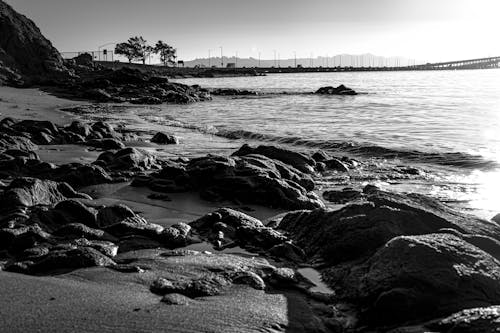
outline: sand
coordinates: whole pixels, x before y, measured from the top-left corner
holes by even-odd
[[[163,270],[155,266],[154,271],[143,273],[119,273],[106,268],[81,269],[69,273],[53,276],[30,276],[0,271],[0,331],[5,332],[249,332],[304,331],[304,325],[313,325],[317,320],[303,294],[291,290],[267,292],[255,290],[247,286],[235,285],[221,295],[196,300],[188,305],[168,305],[160,302],[161,297],[150,293],[147,282],[153,274],[162,274]],[[89,186],[81,190],[96,199],[91,202],[97,205],[123,203],[142,215],[151,222],[167,226],[180,222],[189,222],[220,207],[242,208],[229,203],[211,203],[201,200],[198,195],[189,193],[169,194],[172,201],[152,200],[147,197],[152,191],[148,189],[130,187],[128,183]],[[49,120],[57,124],[69,124],[74,117],[58,109],[65,107],[82,104],[58,98],[36,89],[20,89],[0,87],[0,118],[11,116],[20,119]],[[68,145],[41,146],[37,152],[42,160],[53,163],[86,162],[94,161],[100,152],[82,146]],[[197,274],[201,259],[188,256],[168,267],[169,274]],[[247,213],[263,220],[283,212],[250,205]],[[251,259],[252,255],[241,249],[232,249],[224,252],[238,253]],[[203,266],[222,259],[215,255],[204,259]],[[151,263],[152,258],[140,253],[128,253],[129,257],[138,256]],[[207,244],[199,244],[198,250],[212,250]]]

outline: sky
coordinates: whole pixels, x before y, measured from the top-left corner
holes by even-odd
[[[499,34],[500,30],[500,0],[84,0],[6,0],[14,9],[34,20],[44,34],[61,52],[90,51],[109,43],[122,42],[132,36],[141,35],[152,44],[161,39],[177,48],[179,59],[188,60],[207,57],[210,49],[212,56],[220,54],[222,46],[224,56],[252,57],[257,58],[260,52],[262,59],[273,59],[275,50],[282,59],[295,57],[304,58],[340,54],[360,54],[369,53],[381,56],[397,56],[434,62],[496,56],[500,56]],[[103,48],[113,48],[112,44]]]

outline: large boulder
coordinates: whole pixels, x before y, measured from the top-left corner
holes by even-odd
[[[500,306],[490,306],[492,307],[487,307],[467,309],[461,311],[442,319],[434,321],[425,325],[427,330],[438,332],[457,333],[475,333],[498,332],[500,331]]]
[[[328,86],[319,88],[315,93],[316,94],[329,95],[357,95],[357,92],[352,89],[347,87],[343,85],[339,85],[338,87]]]
[[[65,183],[61,183],[47,180],[42,180],[34,178],[29,178],[25,177],[14,179],[11,183],[0,197],[0,207],[6,209],[19,206],[29,207],[39,205],[53,205],[69,198],[79,198],[90,199],[88,195],[77,193],[72,187]]]
[[[266,146],[262,145],[254,148],[246,144],[244,144],[240,149],[232,154],[234,156],[243,156],[252,154],[256,154],[265,156],[271,159],[278,160],[295,168],[302,172],[306,173],[310,173],[314,172],[314,167],[316,163],[314,159],[304,154],[297,152],[274,146]]]
[[[496,240],[500,239],[500,226],[476,217],[462,214],[430,198],[419,195],[407,195],[395,194],[376,190],[367,195],[365,202],[352,204],[336,211],[321,209],[310,211],[299,211],[290,213],[283,217],[278,228],[284,231],[305,250],[307,255],[312,259],[320,259],[329,264],[336,264],[371,255],[388,241],[395,237],[405,235],[419,235],[440,232],[441,229],[451,229],[466,234],[474,234],[492,238]]]
[[[36,25],[31,20],[15,11],[11,6],[0,0],[0,84],[23,84],[42,83],[51,80],[64,78],[68,77],[68,72],[63,63],[62,57],[49,41],[42,34]]]
[[[466,308],[489,306],[500,303],[500,262],[478,248],[453,235],[445,234],[430,234],[418,236],[403,236],[392,239],[363,264],[339,273],[335,268],[325,274],[329,279],[330,284],[337,290],[338,296],[356,300],[367,308],[362,318],[368,323],[377,325],[402,323],[406,321],[428,319],[450,314]]]

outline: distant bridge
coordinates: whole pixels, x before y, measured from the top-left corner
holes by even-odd
[[[359,67],[347,66],[325,67],[286,67],[254,68],[260,73],[283,73],[306,72],[329,72],[374,71],[409,71],[416,70],[420,71],[427,70],[457,70],[480,69],[500,68],[500,57],[487,57],[489,58],[484,58],[464,60],[445,62],[420,64],[416,65],[404,66],[363,66]]]

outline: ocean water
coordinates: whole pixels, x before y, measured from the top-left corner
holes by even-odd
[[[257,97],[215,97],[213,101],[186,105],[163,105],[159,107],[129,108],[117,117],[123,121],[129,115],[128,123],[143,129],[163,129],[179,134],[185,143],[177,148],[177,153],[186,152],[201,154],[237,149],[243,142],[283,144],[300,150],[313,151],[321,148],[337,155],[345,154],[361,159],[368,159],[382,164],[414,166],[425,170],[426,176],[419,180],[399,181],[379,181],[379,185],[407,192],[411,191],[429,194],[447,202],[455,203],[481,216],[490,218],[500,211],[500,69],[463,71],[373,72],[276,74],[259,77],[209,78],[180,79],[175,81],[186,84],[195,84],[209,88],[235,88],[257,90],[263,94]],[[361,93],[356,96],[318,96],[310,93],[323,86],[343,84]],[[325,181],[325,187],[343,184],[329,184]]]

